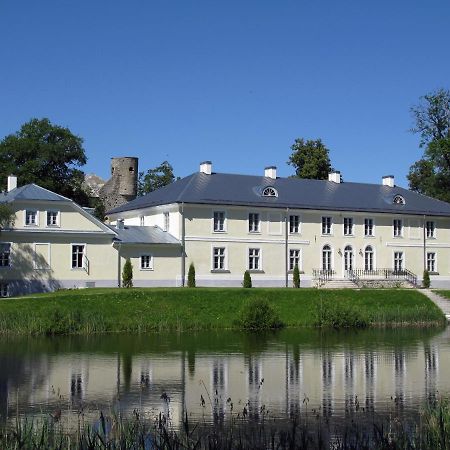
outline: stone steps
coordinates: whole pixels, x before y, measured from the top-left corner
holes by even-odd
[[[341,279],[343,280],[330,280],[325,282],[320,288],[325,289],[357,289],[358,287],[355,283],[350,280],[346,279]]]
[[[450,300],[447,299],[430,290],[431,289],[420,289],[422,290],[418,291],[423,293],[439,307],[443,312],[448,322],[450,322]]]

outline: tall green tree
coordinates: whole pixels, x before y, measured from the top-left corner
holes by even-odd
[[[14,224],[15,215],[14,211],[8,203],[0,203],[0,231],[5,228],[7,228],[12,225]]]
[[[0,179],[5,180],[8,175],[13,174],[17,176],[19,185],[34,183],[64,196],[68,197],[81,204],[86,205],[89,198],[82,188],[84,173],[77,168],[85,164],[87,160],[83,146],[83,139],[75,135],[67,128],[52,124],[48,118],[38,119],[34,118],[22,125],[19,131],[6,137],[0,141]]]
[[[154,191],[175,181],[175,176],[173,172],[173,168],[171,164],[167,161],[163,161],[160,165],[154,168],[147,170],[147,172],[139,172],[138,185],[138,197]]]
[[[313,140],[305,140],[301,138],[297,138],[291,147],[292,153],[287,163],[295,168],[296,176],[300,178],[316,179],[323,180],[328,179],[328,174],[332,169],[329,154],[329,149],[322,143],[321,139]]]
[[[415,122],[411,131],[420,135],[420,146],[425,148],[422,158],[411,166],[408,176],[409,185],[412,190],[450,203],[450,90],[439,89],[422,97],[420,104],[412,107],[411,111]]]

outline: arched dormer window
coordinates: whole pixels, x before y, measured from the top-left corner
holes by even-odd
[[[400,195],[396,195],[393,199],[393,204],[400,205],[405,205],[405,201],[404,197]]]
[[[270,186],[265,188],[264,188],[262,192],[262,196],[269,197],[278,197],[278,193],[277,193],[276,189]]]

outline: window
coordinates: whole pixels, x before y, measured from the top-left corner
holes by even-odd
[[[213,228],[214,232],[224,232],[225,230],[225,212],[221,211],[214,211],[213,216]]]
[[[364,267],[365,271],[373,271],[374,269],[374,254],[372,246],[368,246],[365,248],[364,259]]]
[[[394,252],[394,271],[396,272],[403,271],[404,260],[403,259],[403,252]]]
[[[344,235],[353,235],[353,218],[345,217],[344,218]]]
[[[300,270],[300,250],[298,249],[290,249],[289,252],[289,270],[293,271],[296,265],[297,265]]]
[[[332,260],[331,262],[332,254],[331,248],[328,244],[323,247],[322,254],[322,270],[327,271],[331,271],[332,269]]]
[[[393,233],[394,237],[402,237],[403,233],[403,227],[402,220],[400,219],[394,219],[393,222]]]
[[[57,211],[47,211],[47,226],[58,226],[59,224],[59,212]]]
[[[332,230],[332,218],[330,217],[322,217],[322,233],[323,235],[327,235],[331,234]]]
[[[263,189],[262,195],[268,197],[277,197],[278,195],[278,194],[275,188],[271,187],[267,187]]]
[[[8,297],[9,295],[8,283],[2,282],[0,284],[0,297],[5,298],[3,297]]]
[[[365,218],[364,221],[364,234],[366,237],[369,236],[374,236],[374,223],[372,218]]]
[[[81,244],[76,244],[72,245],[72,269],[79,269],[84,268],[84,263],[85,245]]]
[[[170,216],[169,212],[164,212],[164,218],[163,231],[169,231],[170,223]]]
[[[426,224],[426,237],[429,238],[435,238],[435,222],[433,221],[427,221]]]
[[[427,255],[427,270],[432,273],[437,272],[436,267],[436,254],[433,252],[428,252]]]
[[[351,246],[346,246],[344,249],[344,270],[347,271],[352,271],[353,269],[353,250]]]
[[[259,232],[260,230],[260,217],[259,213],[249,213],[249,232]]]
[[[249,250],[249,254],[248,269],[251,270],[260,270],[261,268],[260,255],[260,249],[258,248],[250,248]]]
[[[212,263],[213,270],[224,270],[226,269],[225,262],[225,248],[223,247],[217,247],[213,248],[213,265]]]
[[[38,225],[37,220],[37,211],[35,210],[26,210],[25,213],[25,225],[30,226],[34,226]]]
[[[140,216],[140,226],[144,226],[145,222],[145,220],[144,216]]]
[[[148,254],[144,254],[146,255],[141,255],[140,261],[141,266],[141,270],[152,270],[153,268],[153,260],[152,255]]]
[[[393,199],[393,203],[399,205],[405,205],[405,199],[400,195],[396,195]]]
[[[289,231],[291,234],[295,234],[300,232],[300,219],[299,215],[290,215],[289,218]]]
[[[0,243],[0,267],[10,267],[11,263],[10,257],[11,251],[11,244],[9,243]]]

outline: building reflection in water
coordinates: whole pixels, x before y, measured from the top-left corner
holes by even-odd
[[[125,413],[138,409],[151,415],[161,411],[169,415],[175,424],[182,423],[184,412],[216,422],[226,420],[233,404],[235,414],[242,413],[259,420],[268,409],[272,416],[284,417],[308,410],[318,411],[326,418],[338,417],[350,418],[359,407],[370,413],[381,413],[392,407],[401,412],[407,409],[416,411],[425,399],[433,400],[438,390],[441,394],[450,393],[450,359],[449,332],[445,331],[431,339],[418,340],[415,345],[360,348],[343,345],[325,348],[297,343],[274,343],[253,353],[249,352],[214,353],[166,349],[162,352],[142,352],[138,354],[58,353],[29,356],[16,360],[0,353],[0,414],[3,418],[14,415],[17,400],[22,414],[39,414],[69,404],[95,412],[101,409],[119,408]]]

